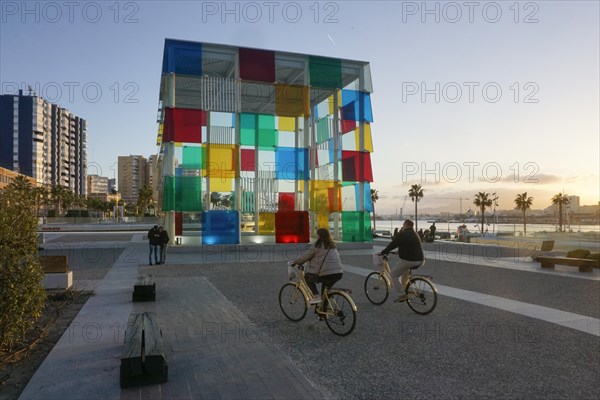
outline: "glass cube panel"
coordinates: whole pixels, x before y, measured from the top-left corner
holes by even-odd
[[[275,153],[276,161],[275,168],[276,166],[276,179],[300,180],[308,179],[308,149],[303,148],[281,147],[276,147]]]
[[[190,42],[167,39],[165,43],[163,55],[163,64],[162,73],[171,73],[201,76],[202,74],[202,44]]]
[[[309,56],[310,85],[323,88],[339,89],[342,88],[341,59],[338,59],[314,56]]]
[[[256,49],[239,48],[239,60],[240,78],[246,80],[269,82],[275,82],[275,53],[272,51]]]
[[[368,212],[354,211],[356,212],[348,211],[344,211],[341,213],[342,223],[342,240],[345,242],[372,242],[373,240],[371,229],[370,216]]]
[[[210,210],[202,213],[202,244],[208,245],[213,244],[239,244],[239,231],[240,227],[239,214],[237,211],[223,210]]]
[[[258,234],[264,234],[271,235],[275,234],[275,213],[259,212],[259,219]]]
[[[292,212],[279,212],[275,213],[275,229],[276,243],[307,243],[310,241],[309,228],[309,214],[305,211],[296,211]]]
[[[310,112],[309,100],[310,100],[308,88],[307,86],[293,85],[275,84],[275,112],[277,115],[294,117],[303,116],[308,116]]]

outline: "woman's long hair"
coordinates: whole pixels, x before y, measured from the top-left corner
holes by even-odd
[[[320,228],[317,230],[317,234],[318,238],[315,244],[316,247],[319,248],[322,246],[327,249],[337,248],[336,247],[336,245],[330,234],[329,230],[324,228]]]

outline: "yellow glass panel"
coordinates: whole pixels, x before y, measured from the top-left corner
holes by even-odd
[[[259,227],[258,234],[275,234],[275,213],[259,213]]]
[[[317,222],[318,228],[322,228],[329,229],[329,214],[325,213],[318,213],[317,216]]]
[[[231,178],[211,178],[209,179],[210,191],[213,192],[231,192],[233,189],[233,184],[234,180]]]
[[[295,132],[295,118],[293,117],[278,117],[278,130],[281,131],[288,131]]]
[[[316,212],[325,213],[341,210],[341,185],[339,182],[331,181],[310,181],[310,200],[309,209]]]
[[[364,125],[364,143],[365,147],[364,150],[369,152],[373,152],[373,145],[370,124],[366,123]],[[360,137],[360,130],[358,126],[355,130],[355,138],[356,150],[360,149],[360,145],[359,141]]]
[[[328,101],[329,111],[329,115],[334,115],[334,98],[335,97],[331,96],[326,100]],[[339,96],[338,98],[341,99],[341,94]],[[340,93],[342,92],[340,90],[339,94]]]
[[[276,114],[286,116],[302,116],[309,115],[309,95],[307,86],[295,85],[275,84],[275,105]]]

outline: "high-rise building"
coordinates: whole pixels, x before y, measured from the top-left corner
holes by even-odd
[[[79,195],[86,195],[87,158],[86,141],[87,131],[86,120],[76,116],[67,110],[49,102],[33,93],[25,95],[20,91],[17,95],[10,94],[0,95],[0,166],[33,177],[39,185],[54,186],[60,185]]]
[[[135,202],[138,198],[139,191],[143,186],[148,184],[147,173],[147,162],[146,158],[140,155],[132,155],[128,156],[118,156],[118,191],[125,202]]]
[[[149,187],[152,189],[153,197],[153,201],[157,203],[158,197],[159,170],[158,164],[159,162],[159,155],[151,155],[148,160],[147,166],[148,170],[147,172],[148,182]]]
[[[94,194],[108,194],[109,178],[96,175],[87,175],[87,195]]]
[[[118,191],[117,183],[115,178],[111,178],[109,179],[108,180],[108,193],[112,194],[113,190],[116,191]]]

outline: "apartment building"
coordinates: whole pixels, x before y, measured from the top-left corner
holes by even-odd
[[[146,158],[140,155],[131,155],[127,156],[118,156],[118,191],[125,202],[135,202],[138,198],[139,190],[142,189],[144,185],[148,185],[147,162]]]
[[[32,177],[38,185],[55,186],[60,185],[79,195],[86,195],[87,157],[87,127],[86,120],[73,114],[68,110],[49,102],[33,93],[25,94],[20,90],[18,94],[8,94],[0,95],[0,166]]]

